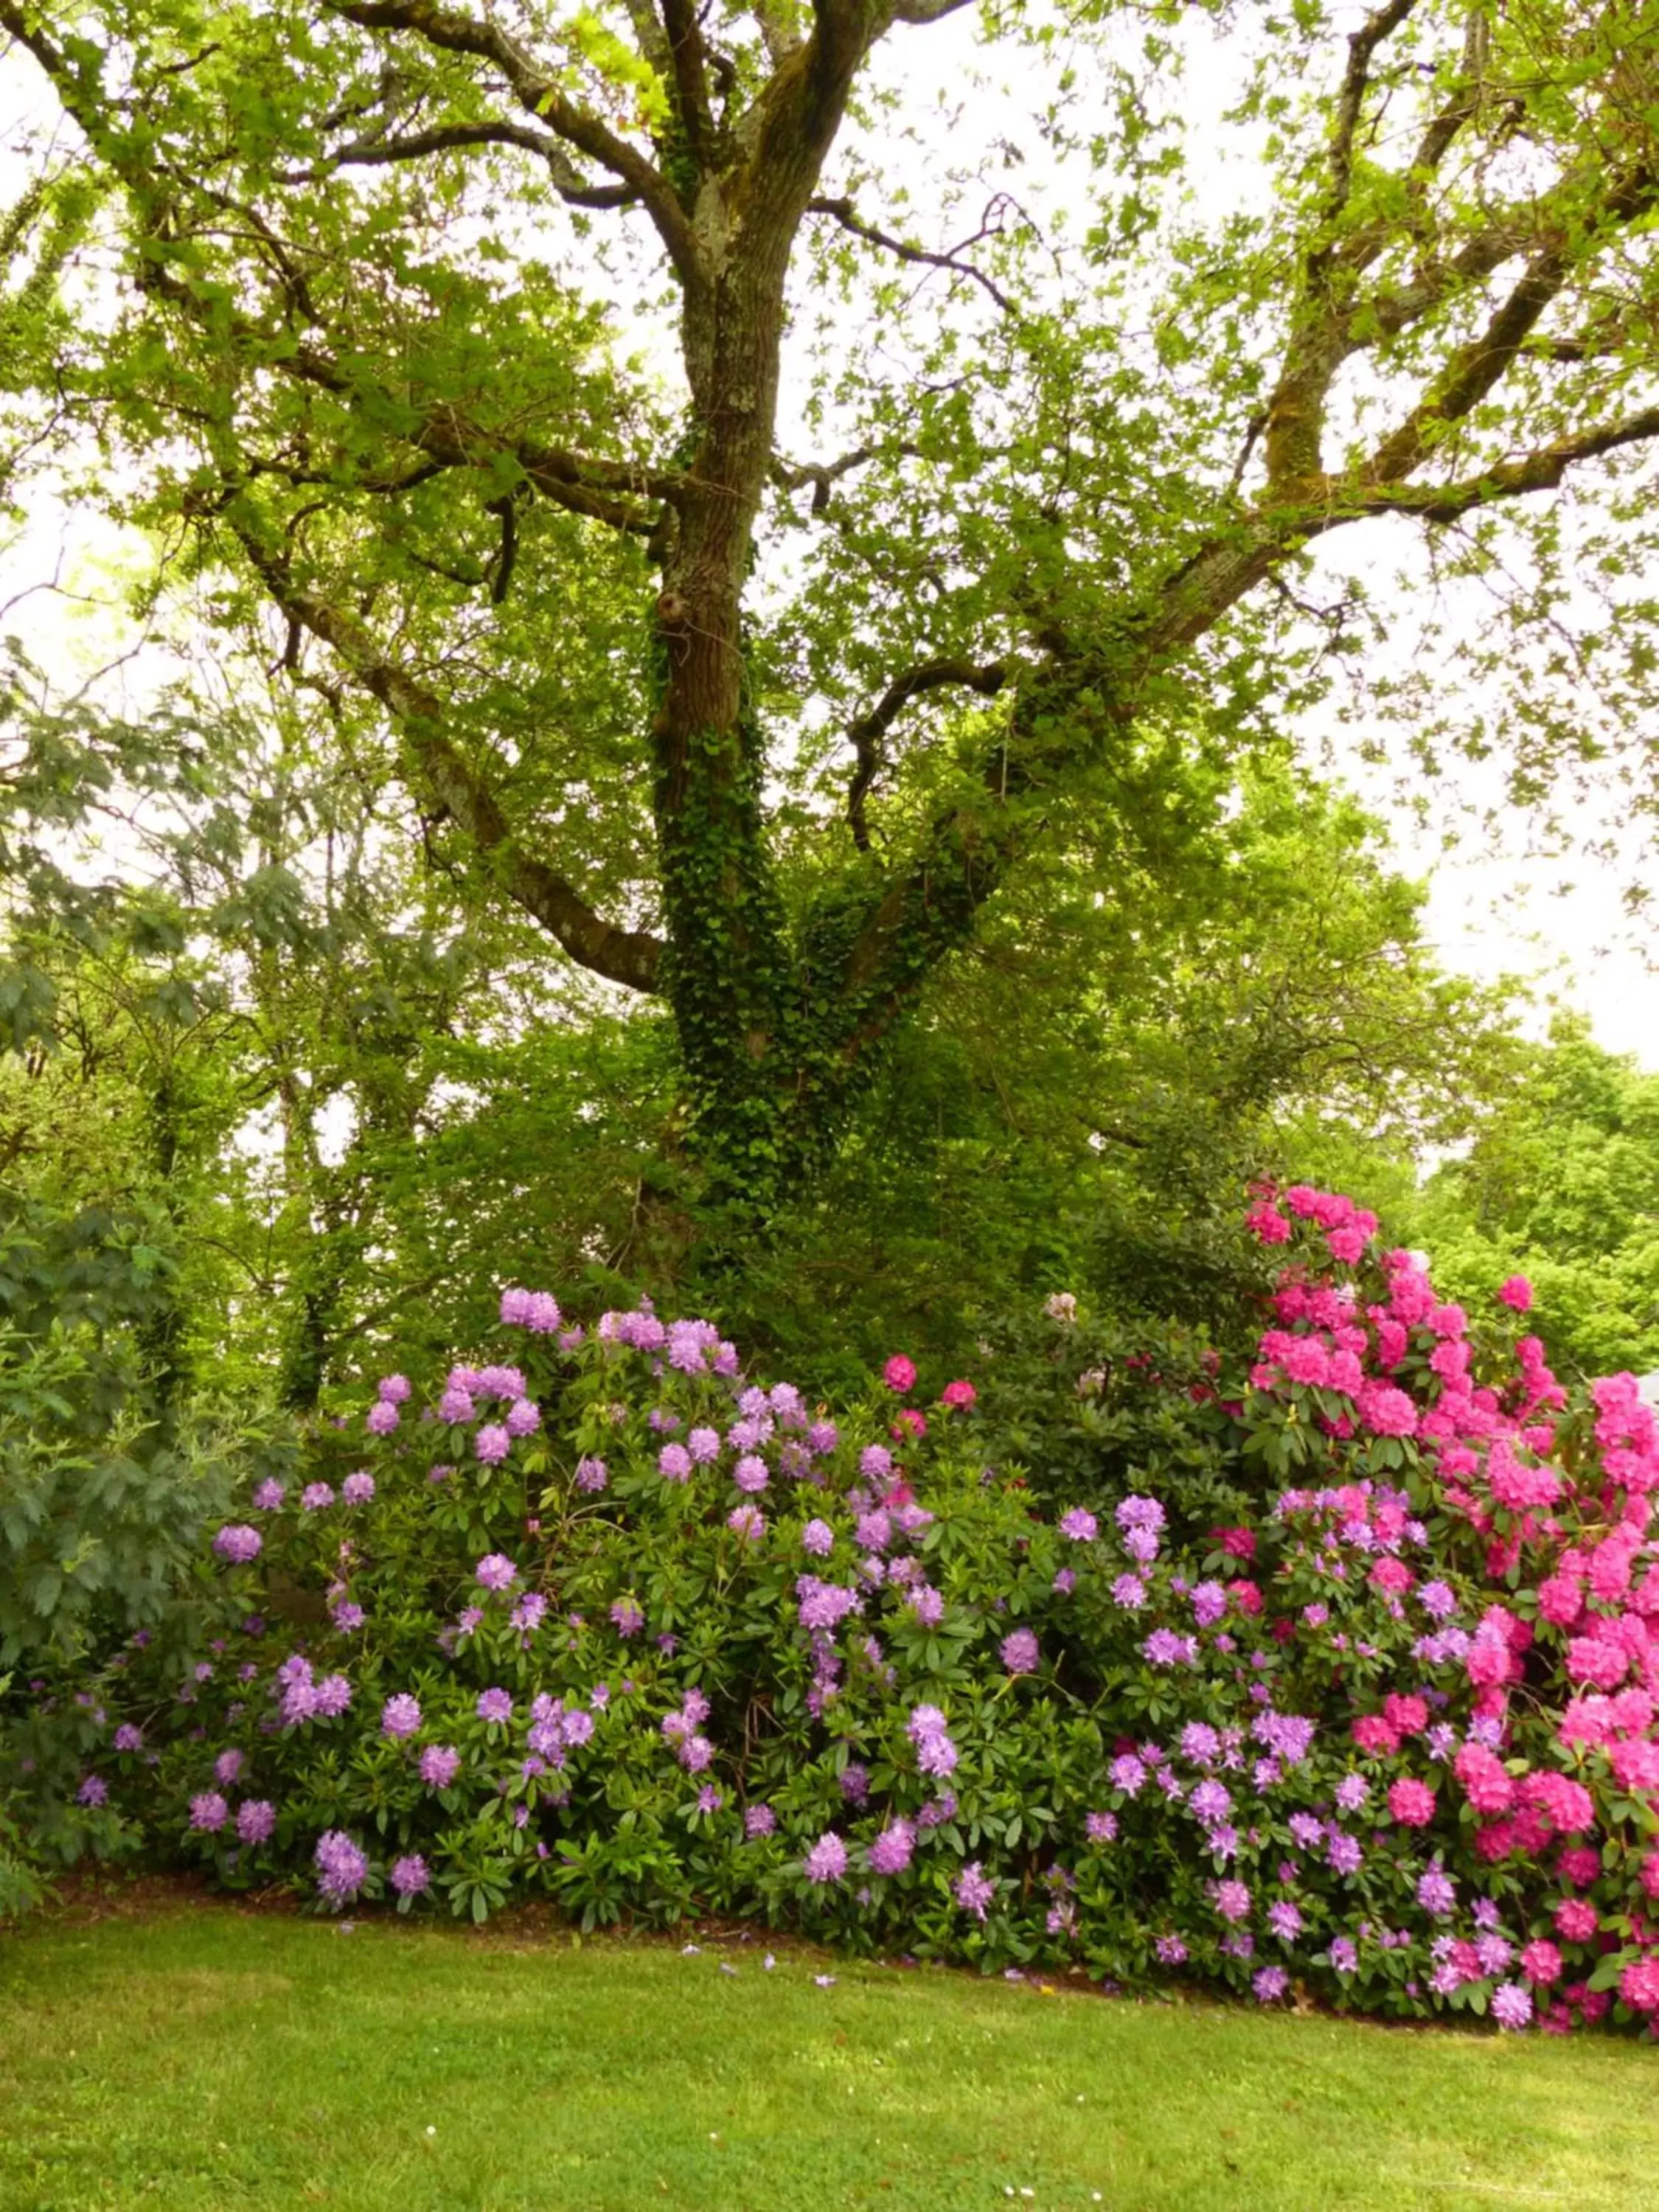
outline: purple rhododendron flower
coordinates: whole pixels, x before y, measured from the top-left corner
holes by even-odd
[[[419,1771],[422,1781],[430,1788],[440,1790],[448,1789],[455,1780],[461,1765],[460,1753],[455,1747],[446,1746],[429,1746],[421,1753]]]
[[[776,1831],[777,1823],[775,1813],[769,1804],[757,1803],[746,1808],[744,1816],[744,1835],[750,1839],[758,1839],[773,1834]]]
[[[90,1808],[102,1807],[108,1800],[108,1786],[103,1778],[94,1774],[89,1774],[83,1778],[76,1792],[76,1800],[80,1804]],[[201,1801],[192,1801],[192,1826],[198,1825],[194,1817],[194,1803]]]
[[[890,1877],[905,1870],[910,1863],[915,1844],[915,1832],[914,1826],[904,1819],[896,1819],[883,1828],[868,1846],[867,1857],[871,1871],[881,1876]]]
[[[1072,1540],[1082,1542],[1094,1540],[1098,1534],[1098,1524],[1096,1516],[1084,1507],[1073,1507],[1062,1516],[1058,1525],[1060,1533]]]
[[[826,1558],[834,1548],[835,1534],[833,1528],[820,1517],[809,1520],[803,1529],[801,1538],[802,1547],[812,1556]]]
[[[475,1569],[475,1580],[481,1587],[492,1591],[505,1590],[518,1580],[519,1571],[515,1564],[503,1554],[490,1553],[479,1559]]]
[[[1200,1628],[1212,1626],[1224,1616],[1228,1601],[1224,1588],[1218,1582],[1205,1581],[1196,1585],[1190,1595],[1194,1620]]]
[[[192,1830],[203,1832],[216,1832],[223,1827],[228,1817],[229,1809],[226,1800],[220,1792],[215,1790],[197,1794],[190,1800],[190,1826]]]
[[[943,1594],[924,1581],[915,1584],[908,1589],[905,1606],[921,1626],[937,1627],[944,1619],[945,1603]]]
[[[335,1501],[335,1493],[331,1485],[320,1481],[307,1485],[301,1492],[301,1509],[308,1511],[323,1510],[331,1506]]]
[[[1183,1727],[1180,1741],[1181,1755],[1194,1764],[1210,1765],[1218,1759],[1221,1750],[1220,1737],[1214,1728],[1203,1722],[1190,1722]]]
[[[240,1842],[250,1846],[260,1844],[269,1840],[274,1832],[276,1823],[276,1807],[268,1800],[246,1800],[238,1808],[235,1818],[236,1832]]]
[[[113,1748],[118,1753],[137,1752],[142,1748],[143,1741],[142,1729],[133,1723],[124,1723],[115,1729],[112,1739]]]
[[[1091,1843],[1103,1844],[1114,1841],[1118,1834],[1118,1823],[1115,1814],[1109,1811],[1089,1813],[1085,1817],[1085,1826],[1087,1837]]]
[[[381,1401],[396,1406],[407,1401],[411,1394],[411,1386],[408,1379],[401,1374],[395,1373],[382,1378],[378,1386],[378,1395]]]
[[[390,1884],[400,1897],[410,1898],[424,1893],[430,1888],[430,1875],[425,1859],[418,1853],[398,1857],[392,1865],[389,1875]]]
[[[352,1686],[345,1675],[337,1673],[324,1678],[316,1683],[313,1693],[312,1711],[314,1716],[327,1718],[337,1717],[349,1707],[353,1694]]]
[[[370,1433],[378,1436],[385,1436],[395,1431],[399,1425],[400,1417],[397,1406],[382,1399],[376,1401],[371,1407],[366,1418],[365,1426]]]
[[[603,1459],[586,1455],[578,1461],[574,1474],[576,1487],[591,1494],[602,1492],[608,1484],[608,1468]]]
[[[367,1470],[357,1470],[347,1475],[342,1484],[340,1494],[342,1502],[349,1506],[370,1503],[377,1493],[374,1476]]]
[[[240,1777],[244,1764],[244,1754],[240,1749],[231,1748],[221,1753],[215,1763],[215,1778],[222,1788],[228,1788],[234,1785]]]
[[[343,1832],[329,1831],[319,1838],[314,1850],[320,1893],[337,1909],[355,1896],[368,1877],[368,1862],[363,1851]]]
[[[226,1524],[219,1528],[212,1540],[212,1548],[219,1557],[231,1564],[248,1564],[258,1557],[263,1547],[263,1538],[259,1531],[246,1524]]]
[[[750,1503],[735,1507],[726,1518],[726,1526],[744,1541],[757,1541],[764,1534],[766,1523],[762,1510]]]
[[[1202,1826],[1212,1826],[1226,1819],[1232,1808],[1231,1793],[1216,1778],[1206,1778],[1194,1787],[1188,1801],[1189,1810]]]
[[[979,1863],[975,1862],[966,1865],[954,1887],[953,1894],[958,1905],[982,1922],[995,1895],[995,1883],[985,1875]]]
[[[1285,1995],[1289,1987],[1289,1974],[1282,1966],[1271,1966],[1258,1971],[1253,1978],[1252,1986],[1258,2001],[1263,2003],[1275,2002]]]
[[[1434,1918],[1446,1917],[1453,1910],[1455,1903],[1455,1887],[1439,1863],[1436,1862],[1425,1869],[1417,1883],[1415,1894],[1419,1906]]]
[[[260,1481],[252,1492],[252,1504],[255,1509],[264,1511],[276,1511],[283,1504],[286,1494],[284,1485],[273,1478]]]
[[[803,1869],[807,1881],[817,1886],[839,1881],[845,1874],[848,1863],[848,1847],[837,1834],[831,1831],[824,1833],[805,1855]]]
[[[1329,1837],[1327,1850],[1327,1859],[1333,1870],[1340,1875],[1346,1876],[1357,1872],[1363,1861],[1363,1850],[1358,1839],[1340,1831],[1334,1831]]]
[[[489,1424],[480,1428],[476,1433],[474,1442],[475,1455],[480,1462],[489,1465],[497,1464],[506,1459],[511,1448],[512,1438],[507,1428],[498,1424]]]
[[[491,1686],[481,1692],[475,1704],[477,1717],[488,1723],[503,1723],[510,1720],[514,1707],[513,1698],[507,1691],[499,1686]]]
[[[394,1695],[384,1703],[380,1729],[385,1735],[394,1740],[405,1739],[417,1733],[422,1723],[421,1707],[413,1695],[405,1692]]]
[[[1004,1665],[1011,1674],[1022,1674],[1034,1672],[1038,1666],[1040,1655],[1038,1640],[1031,1630],[1021,1628],[1011,1632],[1000,1644],[1000,1656]]]
[[[1127,1610],[1137,1610],[1146,1603],[1147,1592],[1144,1582],[1133,1574],[1126,1573],[1115,1578],[1111,1587],[1111,1595],[1114,1603],[1121,1608]]]

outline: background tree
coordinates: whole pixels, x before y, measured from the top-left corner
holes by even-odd
[[[1478,1295],[1514,1272],[1527,1274],[1539,1294],[1538,1322],[1553,1355],[1586,1373],[1659,1370],[1659,1078],[1597,1048],[1579,1023],[1564,1020],[1523,1060],[1519,1083],[1494,1113],[1482,1119],[1468,1149],[1437,1169],[1409,1218],[1449,1283]]]
[[[164,1209],[176,1235],[172,1366],[308,1413],[416,1322],[440,1351],[485,1325],[501,1280],[540,1280],[611,1301],[633,1287],[722,1315],[824,1388],[899,1341],[957,1364],[969,1358],[987,1316],[1069,1287],[1118,1312],[1212,1321],[1255,1273],[1237,1222],[1239,1183],[1258,1171],[1314,1174],[1333,1163],[1409,1191],[1425,1149],[1467,1138],[1514,1062],[1502,998],[1440,975],[1421,941],[1420,890],[1397,877],[1368,817],[1304,776],[1264,767],[1238,781],[1195,739],[1166,744],[1105,805],[1077,793],[951,973],[937,977],[850,1121],[836,1158],[712,1256],[690,1237],[678,1150],[678,1064],[665,1012],[612,1013],[573,992],[550,997],[533,930],[431,860],[400,817],[296,712],[253,715],[257,670],[226,674],[238,711],[194,672],[125,754],[120,729],[15,703],[16,754],[0,822],[16,866],[0,986],[26,1048],[0,1061],[0,1199],[76,1212],[146,1204]],[[173,774],[150,771],[172,729]]]
[[[1181,729],[1232,762],[1325,680],[1295,580],[1316,542],[1369,518],[1431,529],[1449,567],[1502,577],[1544,647],[1510,653],[1517,787],[1534,793],[1602,738],[1558,696],[1563,655],[1622,710],[1646,680],[1638,623],[1567,623],[1570,566],[1635,616],[1653,401],[1656,26],[1634,6],[1389,0],[1352,28],[1331,11],[1238,21],[1208,51],[1227,87],[1206,132],[1248,152],[1255,178],[1184,198],[1178,62],[1205,42],[1159,12],[988,8],[980,21],[1033,95],[988,111],[984,148],[917,185],[899,174],[933,40],[969,52],[949,0],[611,9],[476,13],[435,0],[327,0],[320,11],[148,0],[139,10],[0,10],[80,131],[84,160],[50,175],[15,226],[23,256],[11,357],[31,436],[94,433],[101,493],[162,532],[168,560],[210,575],[226,624],[269,623],[286,677],[323,688],[449,855],[587,972],[670,1010],[696,1152],[714,1193],[763,1218],[832,1153],[896,1034],[1067,811]],[[1075,190],[1070,222],[1039,225],[1006,182],[1039,149]],[[76,343],[40,335],[41,270],[59,270],[87,311]],[[1389,674],[1431,753],[1444,725],[1424,670]],[[1353,594],[1329,613],[1328,645],[1352,636]]]

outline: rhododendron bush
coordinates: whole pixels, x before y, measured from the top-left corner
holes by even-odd
[[[136,1828],[237,1886],[295,1881],[328,1907],[374,1897],[483,1915],[512,1899],[552,1898],[584,1923],[720,1911],[794,1924],[835,1942],[1137,1981],[1172,1972],[1276,2002],[1301,1985],[1327,2002],[1397,2015],[1487,2013],[1509,2029],[1659,2019],[1659,1567],[1647,1533],[1659,1437],[1628,1376],[1568,1390],[1524,1326],[1528,1285],[1508,1281],[1480,1327],[1347,1199],[1297,1188],[1258,1194],[1249,1218],[1273,1270],[1250,1358],[1082,1367],[1089,1322],[1064,1296],[1048,1301],[1034,1349],[992,1352],[980,1376],[923,1386],[902,1354],[840,1418],[753,1376],[710,1325],[635,1310],[574,1322],[545,1293],[506,1292],[498,1359],[413,1383],[394,1374],[345,1426],[322,1432],[299,1481],[264,1481],[212,1539],[198,1644],[131,1644],[75,1698],[52,1689],[9,1754],[47,1771],[55,1729],[77,1746],[70,1787],[104,1844]],[[1086,1449],[1065,1461],[1067,1495],[1000,1454],[998,1406],[1042,1388],[1084,1440],[1115,1389],[1133,1388],[1194,1447],[1092,1480]]]

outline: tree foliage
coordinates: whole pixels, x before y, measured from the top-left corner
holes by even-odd
[[[1416,1212],[1418,1231],[1434,1250],[1444,1279],[1462,1290],[1515,1271],[1526,1274],[1539,1289],[1552,1351],[1587,1373],[1627,1368],[1640,1374],[1659,1368],[1659,1079],[1596,1047],[1578,1023],[1562,1022],[1547,1046],[1532,1050],[1512,1095],[1481,1124],[1468,1150],[1443,1165],[1426,1187]]]
[[[1266,743],[1364,628],[1352,590],[1322,619],[1299,585],[1311,549],[1350,524],[1424,530],[1436,566],[1513,587],[1471,653],[1510,664],[1510,702],[1468,737],[1478,750],[1503,737],[1520,794],[1595,754],[1646,682],[1641,489],[1655,433],[1652,331],[1658,33],[1632,4],[1386,0],[1366,17],[987,7],[975,49],[950,0],[686,6],[475,11],[440,0],[27,10],[4,1],[0,21],[42,70],[80,137],[20,211],[7,354],[29,440],[92,435],[100,458],[84,489],[149,525],[230,632],[258,634],[453,864],[592,975],[666,1005],[690,1113],[685,1134],[714,1192],[763,1214],[833,1152],[900,1030],[1082,807],[1131,822],[1161,746],[1193,732],[1218,764]],[[983,53],[1030,93],[975,112],[923,179],[907,161],[927,72]],[[1182,61],[1221,90],[1206,125],[1231,163],[1188,194]],[[1435,667],[1382,671],[1382,708],[1412,712],[1426,759],[1447,733]],[[1070,219],[1012,197],[1008,180],[1043,164],[1066,180]],[[1608,714],[1556,705],[1562,673],[1601,681]],[[1580,620],[1586,588],[1620,603],[1619,623]]]

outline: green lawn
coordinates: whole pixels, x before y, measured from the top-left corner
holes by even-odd
[[[768,1972],[760,1944],[678,1946],[362,1922],[352,1929],[183,1900],[112,1917],[59,1917],[0,1940],[0,2208],[15,2212],[151,2205],[186,2212],[325,2204],[343,2212],[623,2212],[662,2203],[695,2212],[812,2212],[853,2206],[932,2212],[1005,2202],[1127,2208],[1617,2206],[1626,2212],[1659,2202],[1659,2052],[1628,2045],[1412,2033],[1212,2007],[1129,2002],[939,1972],[848,1965],[782,1949]]]

